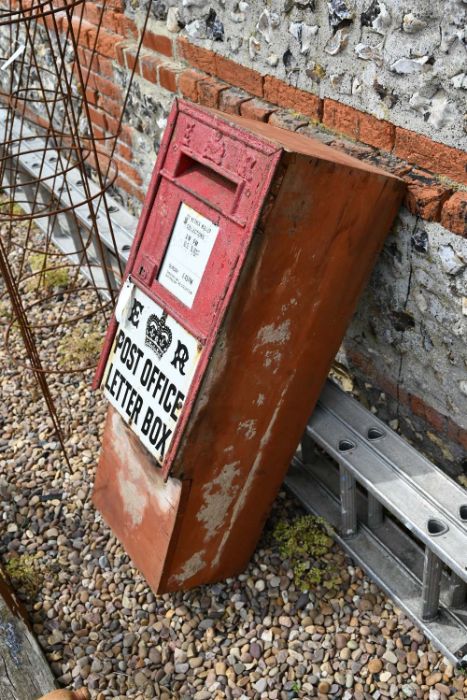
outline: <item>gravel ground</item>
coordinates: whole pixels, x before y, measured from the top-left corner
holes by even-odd
[[[5,565],[16,568],[15,583],[33,619],[35,632],[60,683],[70,687],[88,686],[93,698],[175,698],[201,700],[224,698],[383,698],[466,698],[467,684],[386,596],[334,545],[329,557],[341,573],[342,583],[334,591],[319,586],[307,594],[296,588],[288,561],[282,560],[271,532],[277,520],[292,520],[302,512],[298,503],[285,493],[280,493],[260,543],[245,574],[220,583],[177,594],[154,596],[95,510],[90,499],[106,406],[100,394],[89,391],[92,372],[50,378],[66,431],[72,466],[69,470],[52,433],[50,420],[32,378],[0,347],[0,495],[1,523],[0,554]],[[41,333],[45,356],[55,361],[61,338],[75,324]],[[58,304],[47,302],[34,308],[30,315],[42,322],[59,314]],[[81,313],[92,304],[91,295],[73,293],[69,311]],[[40,297],[37,292],[27,292],[24,297],[30,303]],[[21,353],[20,340],[13,339],[12,349]]]

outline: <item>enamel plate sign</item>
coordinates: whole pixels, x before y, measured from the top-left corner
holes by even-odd
[[[164,260],[159,274],[158,281],[175,296],[187,306],[191,308],[219,231],[219,227],[183,202],[180,207]]]
[[[177,321],[166,314],[160,306],[141,291],[129,280],[121,291],[115,314],[119,324],[105,371],[102,385],[106,397],[161,465],[169,449],[188,392],[191,385],[200,356],[197,339],[186,331]]]

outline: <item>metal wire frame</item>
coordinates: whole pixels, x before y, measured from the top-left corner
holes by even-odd
[[[23,47],[14,61],[8,64],[8,79],[0,87],[0,107],[5,113],[3,136],[0,140],[0,186],[5,198],[0,204],[0,272],[5,282],[5,293],[12,304],[13,318],[6,325],[5,340],[7,349],[16,365],[33,372],[40,387],[57,436],[67,458],[62,423],[49,384],[49,375],[83,371],[87,367],[61,369],[43,361],[40,337],[43,330],[65,332],[79,321],[95,316],[101,321],[108,322],[115,295],[115,270],[108,263],[108,251],[99,232],[98,217],[104,217],[113,245],[113,264],[119,277],[123,276],[123,266],[118,253],[107,196],[118,175],[114,154],[134,76],[131,71],[115,134],[99,136],[94,133],[87,93],[92,68],[96,64],[97,48],[106,10],[106,0],[101,4],[93,42],[89,48],[87,65],[83,69],[78,51],[86,0],[8,0],[8,4],[0,7],[0,38],[6,39],[10,47]],[[61,292],[62,303],[54,323],[37,322],[35,312],[40,305],[54,304],[55,292],[30,303],[24,299],[25,284],[37,275],[39,281],[47,272],[66,267],[72,272],[72,279],[65,293]],[[78,236],[71,259],[53,246],[53,233],[60,224],[60,215],[66,215]],[[69,317],[70,300],[83,290],[93,294],[93,310]],[[35,177],[21,172],[21,158],[32,153],[39,163]],[[39,272],[29,273],[27,263],[30,253],[43,254],[44,262]],[[19,331],[26,355],[21,358],[11,346],[11,337],[15,330]],[[78,202],[72,196],[69,178],[78,174],[83,196]],[[85,207],[90,230],[83,234],[78,215]],[[138,59],[151,8],[150,0],[136,53]],[[83,267],[90,272],[91,283],[84,282],[79,272]],[[99,263],[98,269],[90,254],[91,246],[97,252]],[[39,148],[34,144],[35,134],[41,137],[43,145]],[[96,270],[105,280],[104,286],[97,281]],[[98,186],[96,191],[91,182],[91,171]],[[37,236],[36,223],[40,223],[43,232]],[[50,173],[51,159],[55,169]]]

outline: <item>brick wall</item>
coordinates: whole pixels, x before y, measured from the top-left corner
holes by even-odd
[[[86,71],[93,128],[104,145],[117,136],[118,194],[129,208],[137,213],[144,197],[171,102],[176,94],[204,105],[298,131],[399,175],[408,183],[406,201],[343,344],[339,358],[359,390],[361,399],[454,474],[467,468],[464,457],[467,446],[467,360],[465,348],[467,320],[467,165],[464,110],[467,79],[459,66],[458,52],[462,39],[456,28],[462,20],[462,3],[452,0],[450,17],[423,0],[404,12],[398,3],[293,2],[272,4],[266,11],[262,2],[241,3],[156,1],[143,40],[140,55],[136,57],[144,15],[142,6],[114,0],[107,5],[96,46],[97,56],[90,65],[101,6],[88,3],[79,26],[80,56]],[[119,133],[119,115],[131,70],[136,73]],[[438,43],[433,47],[435,27]]]

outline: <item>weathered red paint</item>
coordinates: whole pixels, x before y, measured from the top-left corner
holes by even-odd
[[[94,490],[94,500],[103,511],[115,534],[125,545],[128,554],[137,562],[146,562],[145,573],[153,588],[158,589],[173,531],[183,495],[183,491],[189,489],[189,482],[171,478],[165,481],[153,458],[149,456],[145,448],[113,407],[109,407],[104,433],[102,451],[106,464],[111,465],[110,469],[102,468],[102,461],[97,472]]]
[[[361,292],[401,201],[404,186],[399,180],[310,139],[274,127],[178,102],[174,105],[127,270],[138,285],[199,339],[203,352],[173,443],[161,470],[114,411],[110,409],[93,500],[156,592],[184,588],[235,574],[246,565],[332,361]],[[221,226],[219,234],[192,309],[187,308],[156,281],[181,201]],[[100,379],[115,331],[115,323],[110,329],[96,380]],[[136,525],[131,519],[132,493],[141,506]],[[167,498],[172,506],[164,511]]]
[[[167,309],[168,313],[199,339],[204,352],[173,441],[163,467],[163,475],[167,477],[182,433],[209,359],[219,325],[227,307],[280,155],[279,147],[259,139],[249,132],[241,132],[226,122],[213,123],[213,112],[192,107],[186,103],[178,102],[171,114],[163,143],[163,156],[158,158],[138,230],[125,273],[125,278],[131,273],[133,279],[148,295]],[[222,227],[192,308],[188,308],[156,280],[157,273],[161,266],[179,208],[182,201]],[[95,386],[99,384],[117,327],[113,322],[109,329],[96,375]],[[217,164],[216,146],[223,150],[222,165]],[[223,141],[215,141],[220,134]],[[190,128],[196,121],[196,130]]]

